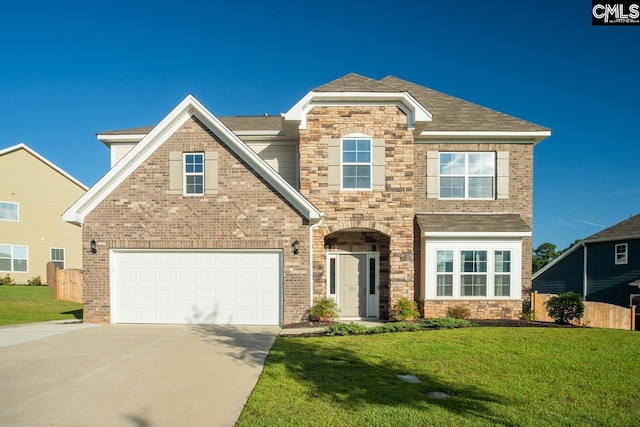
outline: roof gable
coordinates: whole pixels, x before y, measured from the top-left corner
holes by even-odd
[[[102,178],[81,198],[63,214],[63,220],[74,223],[82,223],[85,217],[132,173],[159,147],[187,121],[192,117],[196,117],[212,132],[218,136],[222,141],[264,179],[296,209],[305,217],[310,220],[318,220],[322,214],[306,199],[287,182],[216,117],[191,95],[189,95],[179,104],[132,149]]]
[[[628,239],[640,239],[640,214],[638,214],[590,236],[583,240],[586,243],[591,243],[603,241],[608,241]]]
[[[8,155],[19,150],[23,150],[27,152],[33,156],[44,164],[63,176],[74,184],[86,191],[88,187],[57,166],[35,151],[22,142],[13,146],[0,150],[0,156]]]
[[[315,92],[398,92],[398,89],[387,85],[373,79],[353,73],[350,73],[333,81],[312,90]]]

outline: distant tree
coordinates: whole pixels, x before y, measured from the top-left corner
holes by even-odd
[[[533,250],[532,269],[534,273],[536,272],[545,266],[558,256],[556,249],[556,245],[548,242],[539,245],[536,249]]]

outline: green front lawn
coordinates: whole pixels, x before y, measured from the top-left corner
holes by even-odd
[[[67,319],[82,319],[82,304],[72,302],[55,300],[51,288],[47,286],[0,286],[0,325],[5,325]]]
[[[239,419],[237,426],[283,426],[287,425],[334,426],[617,426],[637,425],[640,418],[640,334],[636,332],[596,329],[567,329],[479,327],[463,329],[344,337],[294,338],[278,337],[268,357],[264,370]],[[396,376],[411,373],[423,381],[418,384],[403,383]],[[431,391],[442,391],[454,396],[449,399],[433,399],[425,394]]]

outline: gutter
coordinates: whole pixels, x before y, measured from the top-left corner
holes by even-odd
[[[322,223],[322,215],[318,222],[314,224],[309,227],[309,267],[310,277],[309,281],[310,291],[310,302],[309,307],[311,308],[314,302],[313,299],[313,286],[314,282],[313,277],[313,233]]]
[[[587,247],[585,243],[584,242],[581,244],[583,248],[583,301],[586,301],[587,299],[588,280],[587,273],[587,264],[588,260],[587,251]]]

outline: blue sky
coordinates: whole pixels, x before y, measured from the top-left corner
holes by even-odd
[[[534,188],[534,246],[549,241],[561,248],[640,212],[639,138],[640,108],[640,27],[591,26],[590,2],[570,0],[525,2],[465,0],[454,2],[424,0],[414,1],[223,2],[194,0],[186,3],[158,1],[82,1],[48,2],[37,1],[4,3],[0,23],[0,149],[23,142],[90,187],[109,169],[109,152],[95,137],[96,132],[156,124],[190,92],[218,116],[276,114],[286,111],[311,89],[351,72],[378,79],[390,74],[550,128],[554,134],[535,147]]]

